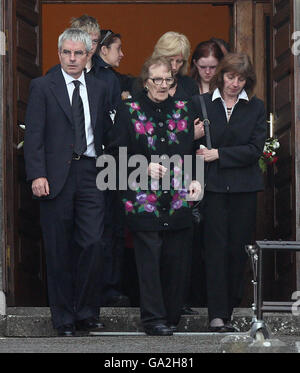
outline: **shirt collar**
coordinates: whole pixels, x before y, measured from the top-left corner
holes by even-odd
[[[85,84],[86,86],[84,73],[83,70],[81,76],[77,79],[76,79],[68,74],[62,69],[61,68],[62,72],[62,73],[64,77],[66,84],[67,85],[71,83],[75,80],[76,80],[80,81],[83,86],[85,86]]]
[[[217,88],[216,88],[213,93],[212,97],[212,101],[213,101],[218,98],[221,98],[222,101],[224,101],[222,97],[219,89]],[[243,89],[240,93],[238,97],[237,102],[241,99],[243,99],[249,101],[249,98],[245,90]]]

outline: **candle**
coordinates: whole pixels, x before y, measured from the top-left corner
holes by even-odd
[[[273,136],[273,116],[271,112],[270,114],[270,118],[269,122],[270,128],[270,138],[274,137]]]

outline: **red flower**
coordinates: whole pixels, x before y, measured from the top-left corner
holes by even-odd
[[[157,200],[157,198],[155,194],[151,194],[147,196],[147,200],[151,203],[155,203]]]
[[[270,152],[264,152],[264,155],[266,158],[270,158],[272,155],[272,153]]]

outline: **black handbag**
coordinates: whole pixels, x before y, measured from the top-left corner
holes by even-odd
[[[195,97],[199,98],[203,116],[204,132],[205,130],[206,145],[207,149],[211,149],[212,147],[211,143],[210,130],[209,125],[210,127],[210,122],[208,118],[207,113],[206,107],[204,99],[202,95],[200,95]],[[198,225],[203,222],[204,218],[203,209],[204,209],[205,197],[203,196],[202,200],[195,203],[192,209],[192,212],[194,224]],[[206,173],[208,169],[208,163],[206,166]]]

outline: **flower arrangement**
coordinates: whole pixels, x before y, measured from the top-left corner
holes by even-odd
[[[281,146],[277,138],[273,137],[271,137],[266,140],[264,148],[263,153],[259,160],[259,165],[263,173],[266,172],[267,168],[268,165],[276,163],[278,159],[278,157],[276,154],[277,149]]]

